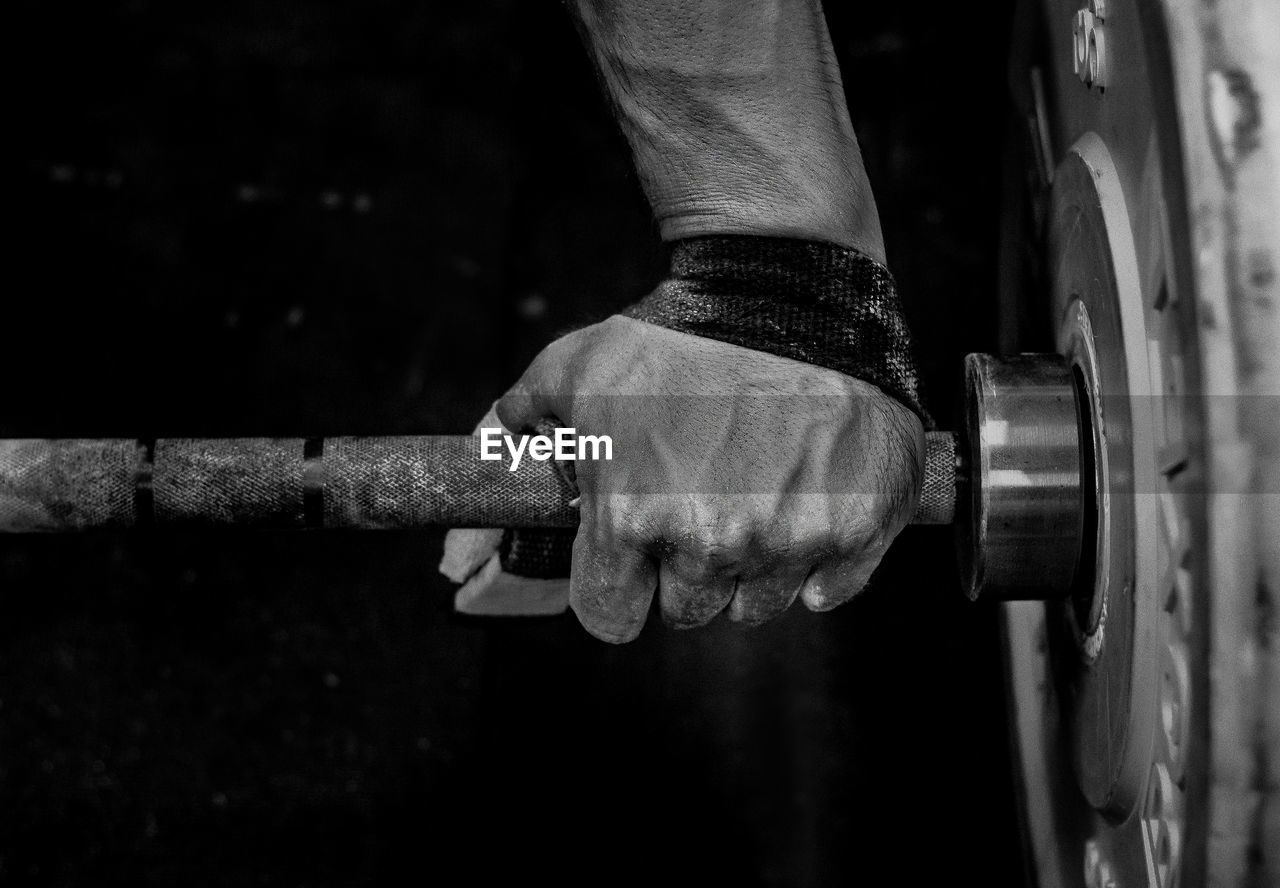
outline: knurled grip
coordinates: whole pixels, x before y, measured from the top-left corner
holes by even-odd
[[[957,437],[953,432],[926,432],[925,470],[919,502],[911,520],[911,524],[936,525],[947,525],[954,522],[958,495],[958,482],[961,470]]]
[[[509,461],[480,461],[477,438],[469,436],[408,436],[396,437],[169,439],[147,442],[122,439],[0,439],[0,532],[55,532],[150,525],[389,529],[439,526],[548,528],[576,526],[579,512],[569,503],[573,494],[549,461],[524,460],[517,471],[509,471]],[[924,482],[913,524],[947,524],[954,520],[957,470],[955,436],[943,432],[928,434]]]

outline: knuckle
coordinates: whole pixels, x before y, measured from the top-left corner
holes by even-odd
[[[879,513],[876,520],[864,527],[859,535],[857,551],[864,557],[870,557],[876,562],[907,523],[908,518],[902,515],[902,508],[896,508]]]
[[[751,533],[745,521],[739,516],[726,509],[695,503],[692,507],[693,514],[682,518],[683,529],[675,535],[675,544],[668,560],[682,574],[694,579],[701,580],[721,574],[739,563],[748,549]]]
[[[806,567],[816,562],[825,560],[838,554],[845,548],[836,521],[830,516],[812,510],[791,518],[775,522],[756,541],[752,554],[758,562],[786,567]]]
[[[704,578],[713,575],[737,562],[741,549],[738,542],[717,534],[700,534],[687,539],[679,549],[679,555],[672,561],[678,565],[682,573],[699,578]]]
[[[598,523],[604,533],[619,545],[631,547],[640,550],[649,549],[658,537],[656,530],[654,517],[645,509],[637,506],[627,497],[607,496],[600,499],[598,507],[599,512]]]
[[[879,495],[868,497],[859,497],[844,510],[844,515],[834,533],[833,556],[855,556],[871,551],[879,551],[888,545],[905,524],[907,519],[901,516],[902,507],[897,498]]]

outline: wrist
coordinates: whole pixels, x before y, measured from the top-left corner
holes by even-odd
[[[671,274],[653,293],[625,312],[626,316],[697,336],[717,340],[835,370],[878,387],[928,422],[922,403],[911,341],[891,274],[883,264],[858,251],[824,242],[761,237],[718,236],[679,241],[673,250]]]
[[[652,204],[662,240],[666,243],[720,235],[777,238],[828,243],[855,250],[882,264],[887,263],[883,235],[875,205],[868,191],[865,201],[850,199],[841,204],[831,202],[831,195],[851,193],[848,181],[825,186],[815,183],[806,188],[786,187],[785,182],[731,182],[718,189],[713,186],[686,187],[674,186],[653,190]]]

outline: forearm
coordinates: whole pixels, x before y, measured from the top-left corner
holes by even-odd
[[[883,262],[883,245],[877,213],[844,101],[839,73],[819,0],[569,0],[632,149],[639,176],[666,240],[716,234],[781,236],[825,241],[858,249]]]

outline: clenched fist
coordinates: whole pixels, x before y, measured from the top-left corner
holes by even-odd
[[[547,416],[586,435],[610,435],[614,459],[577,461],[581,519],[573,550],[569,603],[589,633],[609,642],[626,642],[639,635],[656,592],[664,619],[676,628],[704,625],[722,611],[742,623],[759,623],[779,615],[799,596],[810,610],[829,610],[859,592],[914,510],[923,466],[923,428],[914,413],[872,385],[817,366],[616,316],[552,342],[497,405],[498,416],[511,430],[527,430]]]

